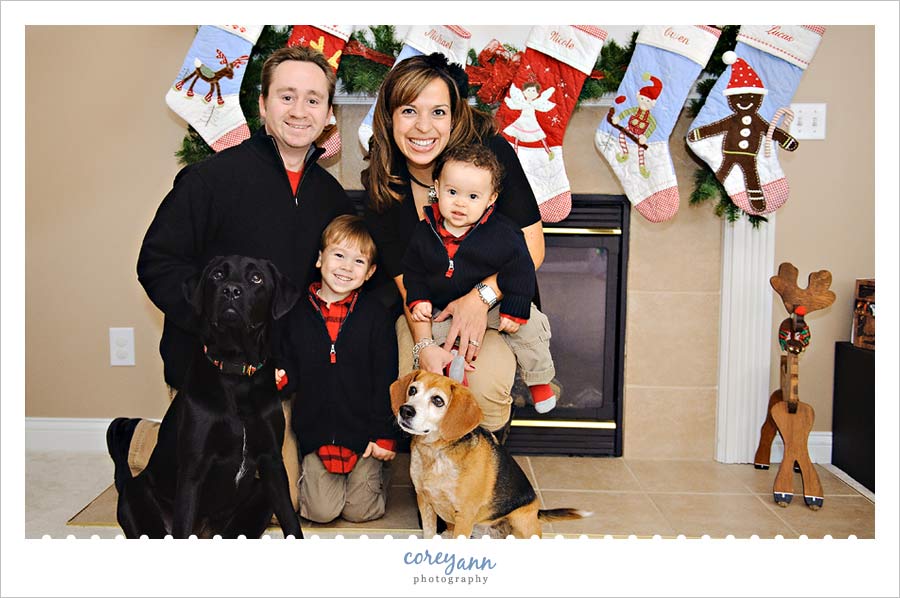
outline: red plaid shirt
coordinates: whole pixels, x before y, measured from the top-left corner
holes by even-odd
[[[329,304],[318,295],[317,291],[321,289],[322,283],[317,281],[311,284],[309,288],[309,296],[312,303],[320,312],[323,318],[332,343],[331,352],[331,362],[336,364],[336,354],[334,347],[341,327],[354,306],[358,295],[358,291],[351,292],[346,298]],[[358,460],[359,455],[348,448],[335,445],[324,445],[318,449],[317,453],[327,471],[331,473],[342,474],[350,473]],[[390,439],[377,439],[376,444],[383,449],[393,451],[395,447],[395,441]]]

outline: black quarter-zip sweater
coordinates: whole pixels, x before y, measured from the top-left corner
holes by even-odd
[[[352,205],[340,184],[315,161],[323,150],[317,149],[308,154],[296,195],[292,191],[283,163],[274,140],[262,128],[242,143],[183,169],[176,175],[173,188],[161,203],[142,243],[137,264],[138,278],[151,300],[166,315],[160,347],[166,383],[180,389],[193,352],[199,349],[198,323],[182,288],[195,285],[203,268],[214,256],[237,254],[269,260],[302,291],[312,279],[322,231],[335,216],[354,213]]]
[[[361,292],[352,309],[345,319],[334,344],[334,361],[331,354],[332,343],[321,311],[305,296],[285,318],[281,346],[283,358],[276,361],[276,368],[283,364],[288,373],[288,383],[282,392],[288,394],[295,391],[292,407],[292,424],[302,456],[312,452],[324,445],[338,445],[362,454],[369,442],[381,439],[396,439],[399,431],[391,411],[390,385],[396,378],[398,367],[398,350],[394,321],[384,306],[372,295]]]

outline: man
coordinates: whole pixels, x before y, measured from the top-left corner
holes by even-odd
[[[199,163],[185,167],[175,178],[174,186],[162,202],[144,238],[137,264],[138,278],[153,303],[166,315],[160,347],[166,383],[174,390],[180,388],[193,353],[199,349],[198,321],[182,290],[186,283],[193,287],[207,261],[218,255],[238,254],[268,259],[300,288],[307,288],[314,273],[321,232],[335,216],[354,213],[351,203],[339,183],[315,161],[324,152],[314,144],[331,117],[337,75],[322,54],[310,48],[287,47],[274,51],[263,65],[259,106],[264,125],[250,138]],[[128,450],[131,469],[142,470],[153,450],[157,425],[152,422],[120,418],[112,423],[107,435],[111,450]],[[296,459],[296,447],[285,447],[286,457]]]

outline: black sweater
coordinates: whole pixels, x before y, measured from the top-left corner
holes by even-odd
[[[361,453],[370,441],[381,439],[396,439],[398,435],[391,409],[389,389],[398,372],[398,352],[394,321],[378,300],[363,292],[342,325],[335,343],[335,363],[331,363],[331,340],[321,313],[306,294],[286,317],[283,332],[281,357],[276,363],[286,371],[288,383],[282,391],[285,395],[295,391],[292,407],[292,424],[302,456],[315,451],[321,446],[333,444]]]
[[[208,260],[218,255],[238,254],[268,259],[301,290],[313,279],[322,230],[335,216],[353,213],[352,205],[338,182],[315,161],[323,150],[310,151],[296,196],[293,192],[275,141],[262,128],[250,138],[199,163],[185,167],[175,177],[173,188],[163,200],[143,240],[137,264],[138,278],[151,300],[166,316],[160,346],[166,382],[177,389],[181,386],[192,353],[199,345],[196,316],[185,298],[183,286],[193,287]]]
[[[421,300],[429,300],[436,309],[443,309],[452,301],[471,291],[475,284],[494,273],[498,274],[497,282],[503,295],[500,313],[527,320],[530,315],[530,305],[534,295],[536,278],[533,261],[527,248],[522,231],[501,214],[492,213],[474,225],[461,242],[454,256],[452,276],[447,276],[449,261],[448,253],[436,229],[436,209],[425,208],[425,220],[418,222],[403,261],[403,273],[408,305]]]

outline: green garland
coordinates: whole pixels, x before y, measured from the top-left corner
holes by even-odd
[[[286,45],[291,31],[291,26],[265,26],[251,52],[242,83],[239,98],[241,108],[251,130],[255,130],[261,125],[258,108],[258,100],[262,67],[265,60],[273,51]],[[607,40],[593,68],[604,75],[600,79],[588,78],[583,85],[576,107],[585,101],[599,98],[618,89],[633,55],[638,32],[634,31],[627,46],[621,46],[613,40]],[[358,56],[346,55],[341,60],[337,75],[347,93],[375,95],[390,68]],[[746,213],[733,203],[709,166],[696,159],[698,166],[694,176],[694,187],[689,200],[690,205],[698,205],[715,198],[714,214],[733,222]],[[716,46],[706,68],[700,75],[705,76],[696,87],[701,98],[692,100],[687,108],[689,117],[696,117],[717,79],[726,70],[721,54],[734,48],[739,26],[724,26]],[[396,38],[395,27],[390,25],[374,25],[365,30],[354,31],[350,39],[383,54],[397,57],[404,43]],[[193,127],[189,126],[181,147],[175,154],[182,165],[195,163],[208,157],[214,153]],[[478,99],[476,93],[479,87],[472,85],[469,92],[479,109],[490,112],[496,109],[498,105],[485,105]],[[747,215],[754,228],[767,221],[764,216]],[[470,49],[468,57],[470,63],[479,67],[476,51]],[[519,52],[512,45],[503,44],[510,52]]]
[[[256,130],[261,124],[259,116],[258,103],[262,66],[268,56],[277,49],[286,46],[292,26],[265,26],[250,54],[239,94],[239,101],[250,130]],[[623,77],[633,53],[637,32],[633,33],[629,46],[623,47],[610,40],[605,44],[594,68],[603,74],[603,79],[587,79],[582,89],[576,106],[586,100],[598,98],[617,89]],[[340,62],[337,75],[346,93],[375,95],[390,68],[359,56],[345,55]],[[350,38],[373,50],[396,58],[404,43],[397,39],[395,27],[391,25],[373,25],[364,30],[353,31]],[[185,165],[201,161],[214,153],[194,128],[188,125],[181,147],[175,154],[180,164]],[[469,93],[481,110],[493,111],[498,105],[490,106],[481,103],[475,96],[478,86],[472,86]],[[470,63],[478,66],[477,55],[474,50],[469,50]],[[516,48],[506,44],[508,51],[517,52]]]
[[[729,222],[735,222],[743,215],[747,215],[752,226],[757,229],[762,222],[768,222],[764,216],[748,214],[734,203],[708,164],[694,158],[699,167],[694,174],[694,187],[689,200],[689,205],[698,205],[715,198],[714,213],[719,217],[723,217]],[[708,64],[700,76],[707,76],[698,82],[697,91],[700,97],[691,101],[687,110],[690,117],[695,118],[704,104],[709,93],[726,68],[721,55],[735,47],[737,34],[741,26],[720,26],[722,31]]]

